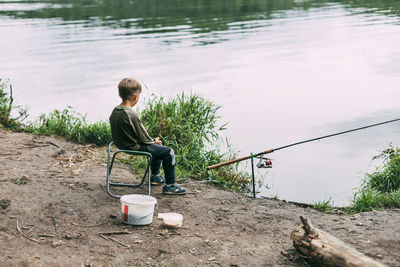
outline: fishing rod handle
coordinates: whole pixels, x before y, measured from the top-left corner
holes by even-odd
[[[244,157],[243,157],[235,159],[228,161],[213,165],[207,167],[207,170],[209,170],[224,166],[232,164],[238,162],[251,158],[251,156],[246,156]]]
[[[228,165],[245,160],[250,159],[252,157],[251,155],[249,156],[247,156],[235,159],[228,161],[213,165],[207,167],[207,170],[209,170],[224,166]],[[270,149],[263,152],[259,153],[258,153],[254,155],[253,156],[254,157],[260,156],[266,154],[271,153],[275,150],[274,149]]]

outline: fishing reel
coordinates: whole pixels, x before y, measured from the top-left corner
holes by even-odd
[[[272,168],[272,163],[271,159],[262,157],[262,156],[259,157],[260,161],[255,165],[259,168]]]

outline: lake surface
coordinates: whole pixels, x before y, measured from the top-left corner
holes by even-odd
[[[262,1],[134,0],[62,0],[56,1],[0,0],[0,77],[9,78],[13,85],[15,102],[28,106],[32,120],[41,114],[70,105],[82,113],[87,113],[88,121],[107,120],[112,108],[119,103],[116,86],[120,79],[127,76],[135,77],[147,86],[143,94],[146,99],[152,93],[169,97],[183,91],[197,93],[221,106],[221,123],[230,122],[225,133],[241,157],[302,140],[400,117],[400,1],[300,1],[278,0]],[[376,163],[370,160],[390,143],[400,144],[400,122],[281,150],[269,155],[273,158],[273,168],[267,171],[261,170],[256,176],[264,181],[260,189],[264,195],[295,201],[312,202],[332,199],[336,205],[348,204],[352,197],[352,189],[359,186],[366,171],[374,170]]]

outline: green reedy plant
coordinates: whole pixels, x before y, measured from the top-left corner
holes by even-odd
[[[68,140],[84,144],[91,143],[101,146],[102,145],[107,145],[111,140],[111,133],[109,123],[102,121],[91,124],[86,123],[85,116],[73,110],[72,106],[69,106],[62,110],[55,110],[48,115],[42,114],[37,121],[31,124],[25,128],[25,131],[40,135],[53,135],[63,137]]]
[[[173,99],[167,100],[162,97],[152,96],[146,103],[145,108],[141,113],[141,119],[146,128],[151,136],[162,138],[164,144],[171,147],[175,150],[177,157],[177,164],[186,169],[190,169],[202,171],[206,168],[209,161],[218,156],[205,148],[212,141],[218,141],[218,131],[223,130],[225,126],[217,127],[217,122],[218,116],[215,114],[220,107],[196,95],[190,95],[186,97],[184,93]]]
[[[400,189],[389,193],[385,192],[380,192],[376,190],[369,188],[363,188],[355,193],[352,205],[346,210],[349,212],[359,212],[368,211],[376,209],[391,208],[400,208]]]
[[[230,152],[224,153],[220,153],[220,144],[224,143],[220,137],[219,132],[225,129],[226,124],[218,125],[218,121],[219,117],[217,113],[220,107],[194,94],[185,95],[183,92],[182,94],[173,99],[167,99],[153,95],[149,100],[145,102],[145,107],[141,113],[141,119],[146,128],[151,136],[162,138],[164,144],[173,148],[176,155],[176,161],[178,174],[210,180],[237,191],[243,192],[247,189],[249,181],[249,176],[243,172],[240,172],[234,164],[230,166],[207,172],[206,170],[207,166],[221,162],[234,157],[234,153]],[[225,144],[229,146],[226,140]]]
[[[389,148],[385,150],[379,155],[372,159],[383,158],[383,166],[376,169],[376,171],[371,174],[366,174],[366,177],[362,185],[355,194],[351,205],[347,210],[351,212],[358,212],[367,211],[375,209],[381,209],[387,207],[400,207],[400,157],[398,149],[391,144],[390,144]]]
[[[371,174],[367,174],[367,178],[364,183],[364,187],[368,187],[376,190],[380,192],[391,192],[395,191],[400,188],[400,157],[398,149],[395,149],[391,143],[389,148],[385,150],[379,155],[373,158],[383,158],[384,165]]]
[[[4,82],[0,81],[0,123],[5,126],[8,124],[9,119],[11,111],[11,101],[6,92],[5,91],[6,84]]]
[[[333,208],[333,204],[331,204],[331,198],[327,199],[329,200],[317,201],[311,205],[313,206],[312,207],[317,210],[323,211],[324,212],[331,211]]]
[[[12,85],[6,80],[0,78],[0,125],[8,129],[15,130],[22,130],[22,121],[27,117],[27,113],[26,109],[22,108],[23,107],[13,105],[13,99],[11,95],[12,89]],[[18,117],[12,117],[12,111],[20,113]],[[5,91],[7,87],[10,89],[10,95],[9,97],[6,91]]]

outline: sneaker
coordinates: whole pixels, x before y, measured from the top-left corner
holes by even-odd
[[[160,175],[151,175],[150,179],[151,183],[151,185],[160,185],[165,183],[165,179]]]
[[[172,195],[182,195],[186,194],[186,189],[180,187],[178,184],[174,183],[175,184],[168,185],[164,185],[163,190],[163,194]]]

